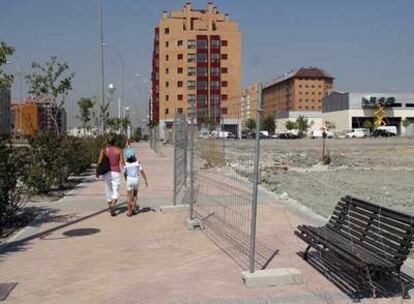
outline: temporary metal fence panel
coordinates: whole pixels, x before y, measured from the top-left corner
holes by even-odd
[[[159,153],[160,149],[160,134],[159,125],[155,125],[157,126],[154,126],[149,129],[149,133],[150,149],[155,153]]]
[[[181,114],[177,114],[174,120],[174,191],[173,196],[174,200],[173,204],[177,206],[177,202],[178,198],[186,193],[182,190],[186,186],[187,178],[187,139],[187,121],[185,116]],[[183,203],[183,198],[180,203]]]

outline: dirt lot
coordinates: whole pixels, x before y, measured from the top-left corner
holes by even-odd
[[[263,140],[261,146],[261,178],[263,186],[272,191],[280,194],[286,192],[288,196],[309,207],[317,213],[324,216],[329,216],[335,204],[341,196],[348,194],[410,213],[414,213],[414,138],[369,138],[365,139],[327,139],[327,150],[331,158],[331,163],[327,165],[321,165],[322,140],[303,139],[299,140]]]

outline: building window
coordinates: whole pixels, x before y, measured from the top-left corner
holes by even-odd
[[[183,54],[177,54],[177,58],[178,60],[182,60],[183,58]]]
[[[197,40],[197,48],[200,49],[208,49],[208,41],[206,40]]]
[[[302,91],[299,91],[299,95],[302,95]]]
[[[211,48],[215,48],[216,49],[220,47],[220,40],[218,40],[214,39],[216,40],[211,40]]]
[[[226,81],[222,81],[221,83],[222,87],[227,87],[228,86],[228,82]]]
[[[308,95],[309,92],[307,91],[306,90],[305,95]]]
[[[182,87],[183,85],[183,81],[177,81],[177,87]]]
[[[188,81],[187,85],[188,89],[196,89],[196,84],[197,86],[196,81]]]
[[[208,82],[206,81],[198,81],[197,84],[197,89],[202,90],[207,90],[208,88]]]
[[[183,72],[183,68],[182,67],[178,67],[177,69],[177,73],[180,74],[184,73]]]
[[[227,94],[223,94],[221,97],[222,100],[227,100],[228,99],[228,95]]]
[[[169,109],[167,107],[165,110],[165,114],[168,115],[169,113]]]
[[[183,95],[182,94],[178,94],[180,95],[177,95],[177,99],[180,101],[184,100],[183,99]]]
[[[302,88],[302,85],[299,85],[299,88]]]
[[[169,68],[166,68],[165,71],[166,74],[169,74]]]
[[[169,55],[166,55],[165,58],[166,61],[170,60],[169,59]]]
[[[212,89],[216,89],[220,88],[220,82],[218,81],[212,81],[211,80],[210,85]]]
[[[299,99],[299,102],[302,102],[302,99]]]
[[[169,34],[170,32],[169,28],[165,28],[164,30],[164,34]]]
[[[307,88],[310,86],[306,85],[304,86]]]
[[[212,94],[210,97],[210,101],[213,103],[218,103],[220,100],[220,95],[218,94]]]
[[[299,109],[302,109],[302,106],[299,106]]]
[[[220,74],[220,68],[218,67],[211,67],[210,71],[212,76],[219,76]]]
[[[228,41],[226,40],[222,40],[221,43],[222,46],[224,47],[228,46]]]
[[[208,61],[208,58],[206,53],[198,53],[197,56],[197,62],[199,62],[204,63]]]
[[[202,105],[208,104],[207,103],[207,95],[203,94],[199,94],[201,95],[197,95],[197,102]]]
[[[211,62],[215,63],[220,62],[220,54],[216,53],[212,53],[211,56]]]
[[[191,53],[189,54],[188,55],[188,62],[196,62],[197,58],[197,55],[192,53]]]
[[[313,92],[310,94],[315,95],[315,93]]]
[[[177,46],[182,46],[183,44],[183,40],[178,40],[177,42]]]
[[[228,114],[228,108],[222,108],[221,111],[222,114]]]
[[[207,67],[197,67],[197,75],[200,76],[208,76],[208,71]]]
[[[187,48],[190,49],[195,49],[196,47],[196,41],[194,40],[188,40],[187,43]]]
[[[310,86],[313,88],[315,88],[315,85]]]
[[[228,68],[224,67],[220,69],[222,70],[221,71],[223,74],[228,73]]]
[[[183,112],[183,108],[177,108],[177,112],[180,114],[184,113]]]
[[[169,99],[169,95],[166,95],[165,98],[167,102]]]
[[[196,95],[194,94],[188,94],[187,97],[187,101],[191,103],[191,102],[195,102],[196,98]]]
[[[169,86],[169,82],[167,80],[165,83],[165,87],[168,88]]]
[[[222,60],[227,60],[228,59],[228,55],[226,54],[222,54],[221,56]]]
[[[188,76],[195,76],[196,74],[196,67],[188,67]]]
[[[167,40],[165,43],[165,47],[168,48],[169,46],[169,42]]]

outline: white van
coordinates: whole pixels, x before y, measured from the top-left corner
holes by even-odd
[[[369,129],[363,128],[354,128],[356,129],[352,129],[352,131],[346,133],[345,136],[349,138],[361,138],[366,137],[370,135],[370,133]]]
[[[323,131],[319,130],[313,130],[311,133],[311,138],[314,139],[319,138],[323,138]],[[334,135],[333,132],[332,132],[328,130],[324,131],[326,132],[327,138],[333,138]]]

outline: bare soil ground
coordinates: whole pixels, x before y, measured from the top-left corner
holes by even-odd
[[[412,214],[414,213],[414,138],[366,138],[362,139],[327,139],[326,146],[332,162],[326,166],[321,164],[322,152],[322,140],[303,139],[297,140],[262,140],[261,145],[261,183],[268,189],[279,194],[286,192],[288,196],[311,208],[315,212],[325,217],[329,216],[340,197],[348,194]]]

